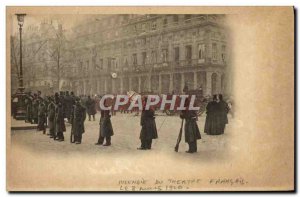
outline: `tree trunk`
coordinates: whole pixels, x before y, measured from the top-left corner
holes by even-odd
[[[57,90],[59,93],[60,89],[60,55],[58,51],[57,67]]]

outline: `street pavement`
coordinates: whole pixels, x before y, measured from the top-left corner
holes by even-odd
[[[86,121],[82,144],[78,145],[69,143],[71,126],[66,123],[65,142],[55,141],[42,133],[35,130],[20,130],[12,131],[6,147],[10,147],[7,157],[10,166],[14,169],[7,175],[16,187],[26,191],[32,187],[41,190],[76,190],[80,189],[89,190],[120,190],[121,186],[118,181],[132,179],[145,179],[152,184],[157,179],[164,179],[166,184],[166,178],[180,178],[185,179],[206,177],[202,186],[209,187],[209,178],[215,178],[221,176],[231,176],[232,170],[246,166],[251,162],[249,155],[249,148],[246,144],[248,139],[248,134],[242,131],[243,123],[237,119],[229,117],[229,123],[226,128],[224,135],[214,136],[208,136],[203,131],[206,116],[199,117],[198,124],[202,137],[198,142],[198,152],[192,154],[184,153],[188,148],[183,136],[178,153],[174,149],[182,120],[177,116],[170,116],[160,113],[155,117],[158,131],[158,139],[153,140],[152,150],[136,150],[140,145],[139,135],[140,131],[140,117],[133,114],[118,114],[111,117],[114,133],[112,140],[112,146],[107,147],[93,145],[97,142],[99,131],[99,113],[96,117],[96,121]],[[199,189],[196,183],[193,187]]]
[[[15,144],[24,145],[27,147],[39,152],[54,152],[58,154],[68,154],[73,152],[90,153],[96,153],[100,152],[113,154],[118,153],[124,153],[135,154],[140,151],[136,148],[140,146],[139,136],[141,127],[140,124],[140,116],[135,116],[135,114],[124,114],[118,113],[114,116],[111,117],[111,119],[114,131],[114,136],[112,136],[112,146],[108,147],[94,145],[97,141],[99,134],[99,121],[100,117],[98,112],[95,121],[88,121],[88,117],[85,122],[85,132],[83,136],[82,144],[70,144],[70,135],[71,125],[66,123],[65,141],[63,142],[55,141],[42,133],[41,131],[31,130],[24,130],[12,131],[12,143]],[[158,139],[154,140],[151,152],[156,152],[173,153],[181,123],[179,116],[168,116],[159,112],[155,118],[158,131]],[[229,124],[227,127],[224,135],[216,136],[208,136],[203,132],[205,120],[205,115],[202,115],[197,122],[201,133],[202,139],[198,141],[198,152],[201,154],[205,154],[214,155],[215,153],[227,151],[228,142],[231,135],[229,130],[231,122],[231,117],[229,117]],[[188,148],[187,144],[184,141],[184,132],[180,144],[179,153],[185,152]],[[49,132],[47,128],[47,133]]]

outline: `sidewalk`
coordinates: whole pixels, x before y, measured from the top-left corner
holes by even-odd
[[[11,130],[30,130],[35,129],[37,128],[37,124],[25,123],[25,121],[23,120],[16,120],[12,118],[11,119]]]

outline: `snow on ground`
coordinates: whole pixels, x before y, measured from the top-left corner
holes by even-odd
[[[244,146],[240,139],[241,133],[233,132],[239,129],[232,129],[234,125],[241,128],[242,124],[238,121],[229,117],[229,124],[226,129],[224,135],[216,136],[208,136],[203,131],[205,120],[205,116],[199,117],[198,124],[202,137],[198,142],[198,152],[193,154],[184,153],[188,147],[184,140],[183,135],[178,154],[174,150],[181,123],[181,119],[177,116],[167,116],[161,113],[157,115],[156,120],[159,138],[153,141],[153,149],[145,151],[137,150],[140,145],[139,135],[140,131],[140,116],[134,116],[134,114],[121,114],[119,113],[111,118],[115,135],[112,138],[112,146],[108,147],[93,145],[97,142],[99,131],[99,113],[96,117],[96,121],[85,121],[85,132],[83,136],[82,144],[78,145],[69,143],[71,125],[66,124],[68,130],[64,133],[65,137],[65,142],[55,141],[48,136],[34,130],[12,131],[11,136],[12,149],[8,159],[11,159],[11,167],[15,170],[8,175],[16,189],[25,188],[54,189],[59,190],[63,188],[72,190],[80,188],[86,190],[104,190],[108,189],[119,190],[121,186],[118,184],[118,180],[137,179],[143,178],[150,181],[159,178],[173,178],[177,177],[185,178],[214,177],[221,173],[223,175],[230,174],[229,170],[224,171],[222,166],[232,167],[237,152]],[[208,179],[200,185],[208,187]],[[199,190],[199,185],[192,186]]]
[[[120,153],[125,154],[136,154],[136,152],[141,152],[136,149],[140,146],[139,134],[141,129],[140,124],[140,116],[136,116],[133,114],[125,114],[117,113],[117,115],[111,117],[114,131],[114,136],[112,136],[112,147],[96,146],[93,144],[97,142],[99,133],[99,114],[96,115],[96,121],[85,121],[85,132],[83,136],[82,144],[78,145],[74,144],[70,144],[70,132],[71,128],[70,124],[66,123],[67,130],[64,134],[65,138],[64,142],[55,141],[48,136],[34,130],[12,131],[12,144],[21,144],[31,149],[40,153],[45,152],[54,152],[57,154],[67,154],[76,152],[85,153],[83,152],[92,153],[102,153],[116,154]],[[174,146],[175,146],[181,123],[181,119],[177,116],[167,116],[159,113],[156,117],[156,121],[159,139],[153,140],[153,148],[151,152],[157,152],[169,154],[174,152]],[[195,157],[205,154],[206,152],[210,152],[210,154],[227,152],[226,147],[229,138],[231,134],[227,127],[225,135],[213,136],[206,135],[203,131],[204,127],[205,117],[201,116],[197,122],[201,133],[202,139],[198,141],[198,148],[199,152]],[[185,151],[188,147],[184,140],[184,133],[183,135],[179,150],[180,153]]]

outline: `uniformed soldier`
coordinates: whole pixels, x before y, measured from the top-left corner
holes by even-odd
[[[39,131],[43,131],[43,134],[46,134],[46,125],[45,127],[46,119],[46,106],[44,102],[41,98],[37,99],[39,100],[38,115],[38,123],[37,130]]]
[[[54,140],[63,141],[64,141],[64,137],[63,132],[67,131],[66,130],[64,120],[63,107],[61,101],[60,103],[60,99],[57,94],[55,98],[55,122],[55,136]]]
[[[91,98],[89,95],[86,101],[86,107],[88,115],[89,121],[91,121],[91,116],[93,117],[93,121],[95,121],[96,108],[96,104],[94,99],[91,99]]]
[[[74,141],[71,141],[72,143],[81,144],[82,139],[82,135],[85,131],[84,126],[84,122],[86,118],[86,109],[82,105],[79,98],[76,98],[76,102],[72,111],[71,119],[72,121],[71,135],[75,136],[74,137]]]
[[[145,105],[147,102],[147,97],[145,97],[144,100],[144,106],[142,111],[140,125],[141,123],[142,129],[141,127],[140,137],[141,143],[141,147],[137,148],[140,150],[144,150],[151,149],[152,143],[152,139],[157,139],[158,137],[156,125],[155,121],[154,112],[155,112],[153,108],[149,108],[149,110],[147,110],[145,109]]]
[[[47,107],[48,115],[48,122],[49,128],[50,138],[55,138],[55,133],[54,131],[55,127],[54,123],[55,113],[55,107],[54,98],[50,97],[49,100],[48,109]]]
[[[38,90],[37,93],[37,97],[40,98],[41,98],[41,91]]]
[[[188,151],[185,152],[189,153],[193,153],[197,152],[197,140],[202,138],[201,137],[200,132],[196,121],[197,119],[197,114],[195,110],[190,110],[188,109],[190,101],[189,98],[187,98],[185,104],[186,110],[181,111],[180,117],[181,119],[185,119],[184,132],[185,130],[185,142],[188,143],[189,147]]]
[[[99,125],[100,125],[99,134],[98,142],[94,145],[102,145],[104,141],[105,138],[106,142],[103,146],[110,146],[111,144],[111,136],[115,135],[114,134],[110,118],[111,118],[110,111],[111,110],[103,110],[102,108],[101,113],[101,115]],[[104,106],[108,107],[107,101],[106,99],[104,102]]]
[[[48,106],[50,102],[50,96],[44,96],[44,99],[43,99],[45,106],[45,112],[46,110],[45,115],[45,126],[47,130],[48,124]],[[47,135],[50,135],[48,132]]]
[[[71,92],[70,94],[71,100],[73,104],[74,106],[75,104],[75,98],[76,98],[74,94],[74,92]]]
[[[64,98],[65,100],[65,115],[68,120],[68,122],[72,123],[71,122],[71,120],[70,120],[72,108],[74,104],[72,101],[72,98],[70,94],[69,95],[69,91],[66,91],[66,94]]]
[[[38,122],[38,113],[39,101],[37,93],[36,95],[35,93],[33,98],[32,105],[32,120],[34,124],[37,124]]]
[[[62,109],[63,117],[66,118],[66,114],[65,110],[66,106],[65,96],[63,91],[60,91],[59,99]]]

